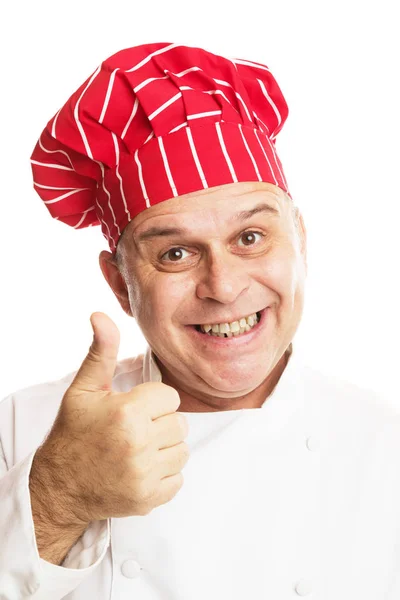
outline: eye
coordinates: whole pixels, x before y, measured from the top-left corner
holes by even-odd
[[[176,248],[172,248],[165,253],[161,258],[161,260],[166,260],[166,262],[179,262],[183,257],[184,259],[183,253],[188,252],[182,248],[178,247],[174,247]]]
[[[250,246],[254,245],[257,240],[256,240],[255,236],[260,236],[261,238],[265,236],[264,235],[258,232],[252,231],[247,231],[242,234],[241,235],[239,239],[243,239],[244,241],[244,246]]]

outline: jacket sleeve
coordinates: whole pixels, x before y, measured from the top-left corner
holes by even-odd
[[[58,566],[46,561],[39,556],[36,540],[31,508],[29,485],[29,476],[35,451],[31,452],[25,459],[8,469],[0,438],[0,600],[19,600],[27,598],[38,600],[59,600],[79,586],[82,581],[90,575],[103,560],[110,542],[110,520],[92,522],[81,537],[70,550],[62,565]]]

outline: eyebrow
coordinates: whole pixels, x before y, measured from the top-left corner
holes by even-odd
[[[154,226],[137,236],[137,242],[141,242],[156,237],[163,237],[175,235],[184,235],[190,232],[185,229],[174,227],[160,227]],[[228,224],[236,221],[243,222],[257,214],[264,213],[272,215],[279,216],[280,214],[279,210],[266,203],[262,203],[249,210],[241,211],[228,219]]]

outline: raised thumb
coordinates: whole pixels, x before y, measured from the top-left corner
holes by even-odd
[[[120,333],[115,323],[104,313],[96,312],[91,315],[90,320],[93,331],[93,340],[88,353],[74,379],[72,385],[75,390],[84,392],[91,391],[107,391],[111,390],[112,382],[116,366],[120,340]]]

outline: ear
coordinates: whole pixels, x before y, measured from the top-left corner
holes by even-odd
[[[300,209],[296,209],[298,210],[297,217],[298,215],[300,240],[301,252],[303,256],[306,269],[306,273],[308,273],[307,252],[307,234],[306,227],[304,221],[303,216],[299,210]]]
[[[126,283],[119,269],[115,256],[107,251],[102,251],[99,256],[99,264],[104,277],[112,290],[125,313],[129,316],[133,316],[132,313],[129,300],[129,295]]]

